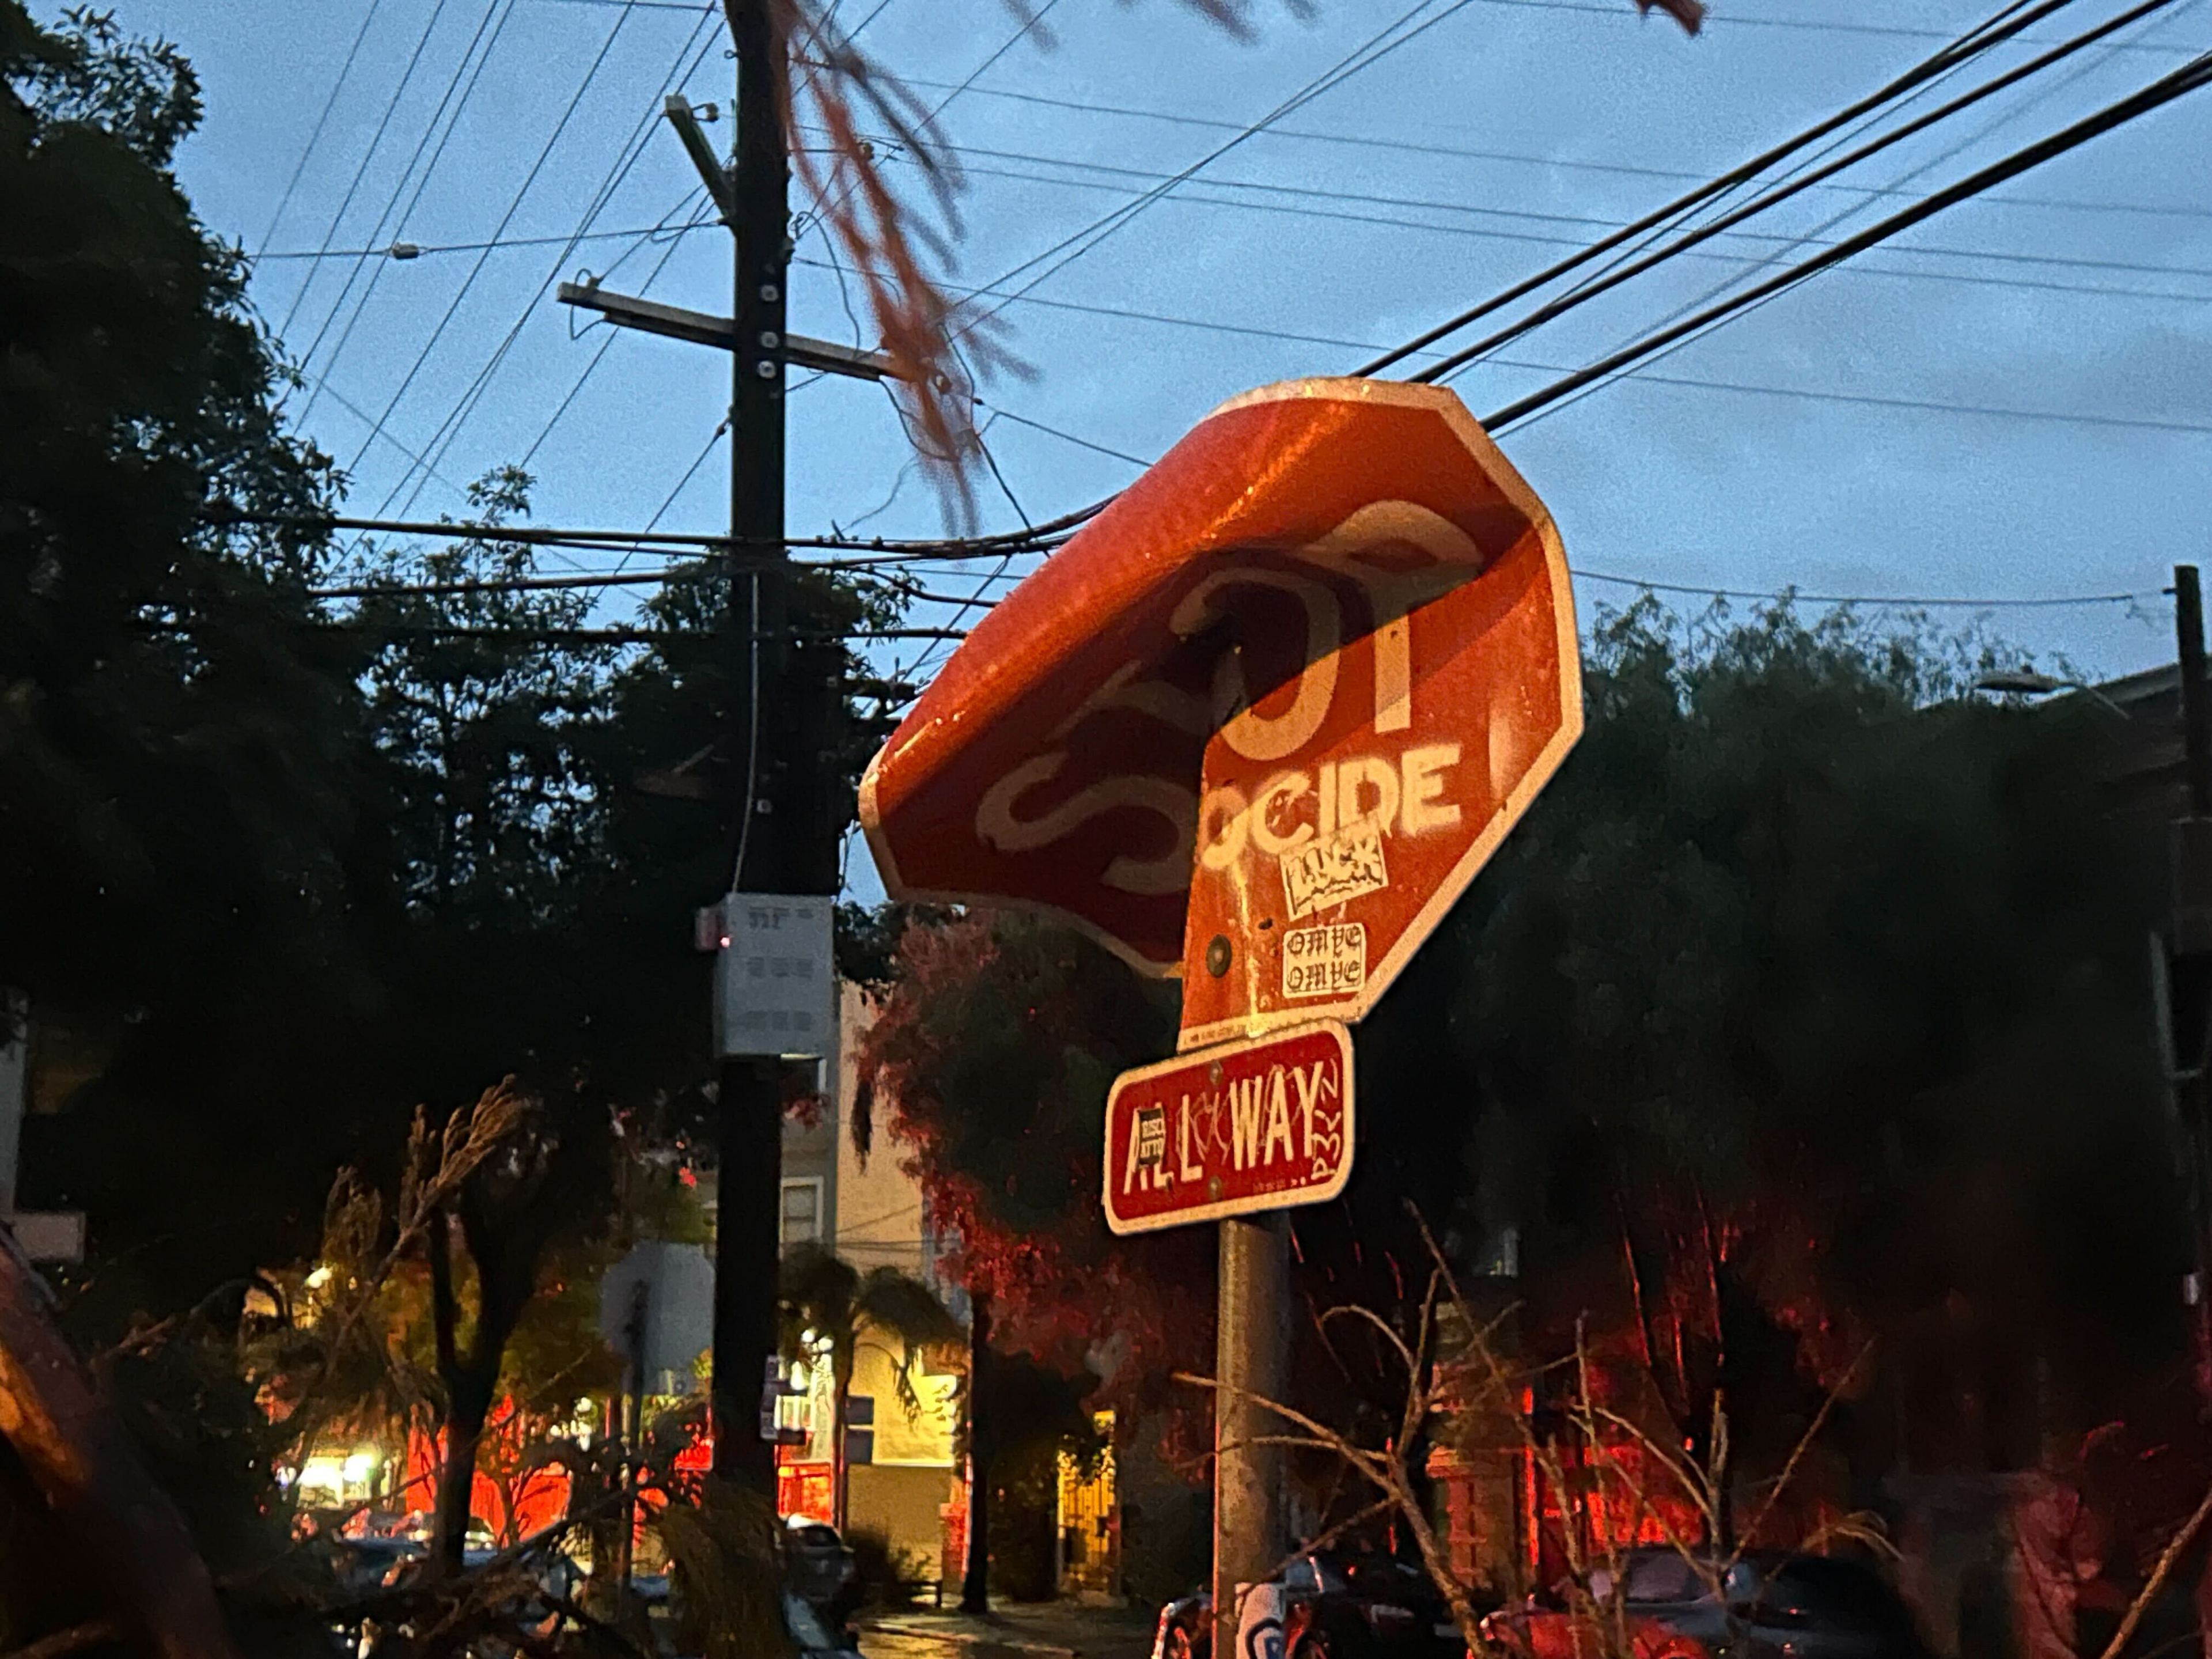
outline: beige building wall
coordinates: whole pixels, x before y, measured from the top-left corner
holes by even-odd
[[[823,1079],[828,1102],[814,1125],[787,1124],[785,1134],[785,1216],[793,1224],[818,1214],[813,1236],[862,1273],[890,1267],[931,1285],[959,1317],[966,1316],[964,1297],[938,1273],[945,1244],[933,1230],[920,1184],[901,1168],[903,1156],[878,1124],[871,1153],[864,1159],[852,1144],[850,1113],[857,1086],[856,1051],[870,1015],[866,1000],[856,986],[840,990],[838,1060]],[[864,1342],[855,1361],[853,1395],[872,1401],[872,1455],[850,1469],[848,1530],[875,1534],[921,1577],[942,1577],[942,1508],[950,1494],[958,1422],[959,1369],[935,1370],[927,1358],[908,1373],[919,1408],[910,1415],[899,1399],[897,1344]],[[786,1227],[787,1246],[810,1234],[802,1224]],[[935,1363],[951,1366],[951,1356],[939,1356]]]

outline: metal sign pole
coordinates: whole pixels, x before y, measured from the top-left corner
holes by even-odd
[[[1286,1431],[1285,1423],[1257,1402],[1285,1400],[1289,1348],[1287,1216],[1280,1212],[1224,1219],[1218,1224],[1215,1499],[1213,1570],[1214,1655],[1231,1659],[1276,1659],[1267,1653],[1243,1654],[1236,1647],[1242,1602],[1240,1588],[1267,1581],[1286,1553],[1282,1448],[1259,1443]]]

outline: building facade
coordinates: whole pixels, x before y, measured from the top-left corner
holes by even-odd
[[[865,1158],[853,1145],[850,1115],[857,1088],[856,1051],[870,1016],[866,999],[850,984],[841,988],[837,1060],[824,1068],[819,1109],[786,1121],[781,1200],[781,1237],[785,1252],[810,1246],[831,1251],[861,1273],[891,1267],[930,1286],[959,1319],[968,1315],[963,1294],[941,1269],[951,1244],[936,1229],[920,1184],[902,1169],[899,1150],[882,1137]],[[949,1354],[923,1356],[900,1378],[902,1357],[896,1341],[871,1340],[864,1331],[855,1353],[847,1432],[848,1534],[879,1540],[903,1576],[927,1581],[957,1576],[961,1565],[946,1536],[963,1510],[957,1455],[963,1362]],[[796,1361],[790,1381],[805,1393],[784,1419],[805,1438],[782,1449],[781,1508],[828,1520],[833,1501],[832,1406],[827,1366],[811,1367]]]

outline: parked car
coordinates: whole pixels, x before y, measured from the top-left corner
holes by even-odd
[[[1845,1558],[1753,1553],[1732,1564],[1716,1597],[1711,1571],[1703,1571],[1671,1547],[1632,1551],[1622,1564],[1621,1596],[1630,1616],[1658,1623],[1729,1659],[1926,1659],[1927,1653],[1908,1607],[1880,1572],[1866,1563]]]
[[[1326,1552],[1295,1559],[1279,1577],[1285,1595],[1284,1659],[1463,1659],[1467,1650],[1442,1593],[1420,1568],[1386,1554]],[[1156,1627],[1152,1659],[1210,1659],[1212,1622],[1212,1595],[1203,1591],[1164,1605]]]
[[[1325,1554],[1292,1564],[1285,1578],[1289,1595],[1285,1621],[1285,1659],[1465,1659],[1468,1646],[1441,1590],[1420,1566],[1385,1554],[1344,1555]]]

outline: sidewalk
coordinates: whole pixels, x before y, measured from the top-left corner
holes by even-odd
[[[1146,1610],[1057,1601],[1035,1604],[998,1603],[987,1616],[925,1608],[888,1609],[863,1615],[857,1622],[863,1638],[871,1633],[966,1648],[987,1648],[1033,1656],[1037,1659],[1146,1659],[1152,1646],[1156,1616]]]

